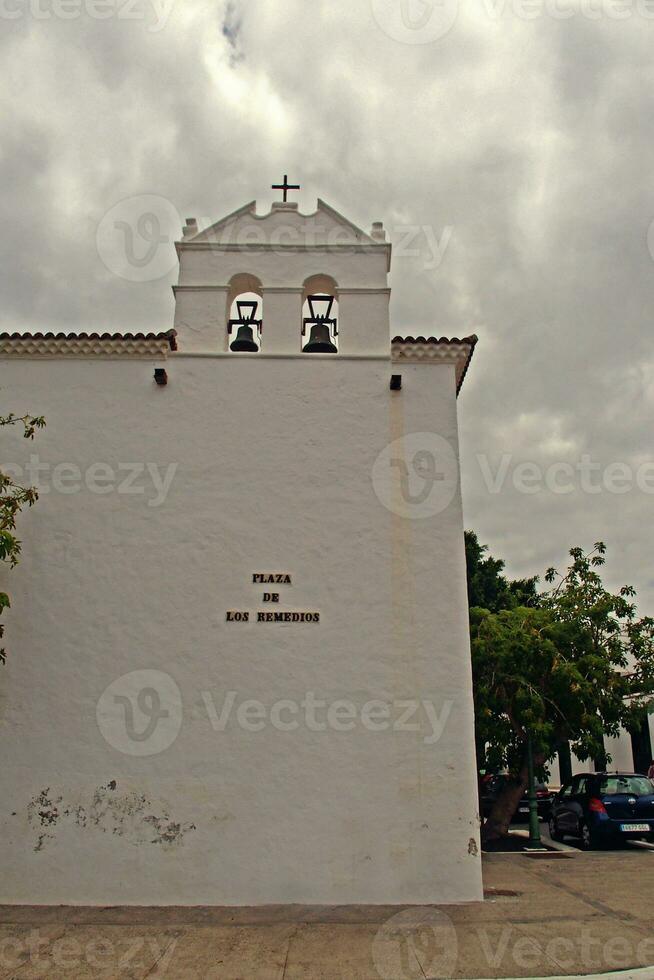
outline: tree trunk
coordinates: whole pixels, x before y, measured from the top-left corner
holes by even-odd
[[[528,783],[527,765],[523,765],[516,779],[506,784],[493,805],[491,811],[482,828],[482,841],[496,840],[508,834],[511,820],[523,796]]]
[[[511,820],[528,786],[528,765],[525,761],[516,777],[506,785],[499,795],[493,806],[491,811],[482,828],[481,836],[483,842],[497,840],[508,834]],[[534,755],[534,763],[536,767],[542,765],[546,759],[541,755]]]

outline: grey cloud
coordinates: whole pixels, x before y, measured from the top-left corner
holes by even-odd
[[[643,591],[643,607],[653,611],[651,497],[645,494],[521,494],[509,483],[498,495],[488,494],[477,463],[478,454],[551,463],[589,453],[602,464],[651,458],[654,395],[651,311],[654,307],[654,265],[646,240],[654,214],[652,93],[649,81],[653,20],[520,19],[507,10],[495,21],[478,5],[462,6],[453,29],[435,44],[409,45],[393,40],[375,23],[368,0],[287,0],[286,4],[177,1],[164,28],[152,33],[152,20],[7,21],[3,26],[2,178],[4,327],[20,329],[158,329],[171,324],[173,273],[156,282],[132,284],[110,273],[95,250],[95,233],[102,216],[124,197],[154,193],[171,201],[182,217],[217,218],[256,196],[262,210],[272,201],[271,184],[285,172],[303,183],[302,209],[312,210],[319,195],[363,225],[381,218],[394,237],[401,226],[429,227],[438,241],[448,227],[452,234],[440,267],[425,269],[425,256],[396,257],[392,276],[395,332],[480,333],[480,345],[460,400],[465,517],[519,575],[562,563],[567,546],[607,539],[611,582],[631,581]]]

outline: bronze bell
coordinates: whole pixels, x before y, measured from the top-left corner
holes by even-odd
[[[254,338],[254,328],[261,329],[262,321],[254,320],[258,306],[258,301],[237,301],[237,307],[240,318],[229,321],[230,333],[233,327],[238,327],[236,338],[230,345],[230,350],[234,352],[259,352],[259,347]]]
[[[310,337],[309,342],[303,347],[303,352],[308,353],[338,353],[337,348],[333,343],[331,338],[329,325],[325,322],[317,322],[311,328]]]
[[[311,316],[304,320],[304,327],[311,326],[309,341],[303,348],[304,353],[338,353],[338,349],[332,341],[331,327],[337,334],[337,321],[330,316],[334,301],[334,296],[318,295],[310,295],[308,299]]]
[[[230,345],[230,350],[234,352],[258,352],[259,348],[254,339],[253,331],[252,327],[245,324],[239,325],[237,335],[235,339]]]

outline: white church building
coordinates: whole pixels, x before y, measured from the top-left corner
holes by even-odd
[[[3,758],[0,804],[0,903],[111,905],[415,904],[468,902],[482,897],[472,695],[456,403],[477,340],[398,335],[389,319],[391,246],[379,221],[366,234],[321,200],[311,216],[286,201],[259,215],[253,202],[203,231],[189,218],[177,247],[179,262],[174,329],[146,334],[5,334],[0,337],[0,390],[5,411],[43,413],[48,425],[31,442],[5,430],[3,469],[40,487],[40,500],[20,517],[21,563],[0,584],[13,598],[6,620],[7,665],[0,671],[0,724]]]

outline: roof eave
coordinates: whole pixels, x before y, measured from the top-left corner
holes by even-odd
[[[397,336],[392,339],[391,347],[393,360],[399,363],[406,362],[434,364],[445,363],[454,364],[456,371],[456,394],[458,395],[466,378],[478,339],[475,334],[462,338]]]

